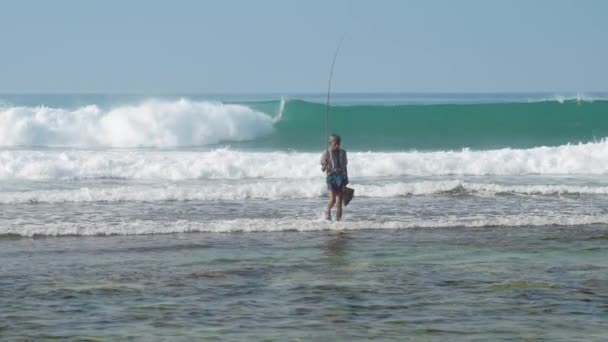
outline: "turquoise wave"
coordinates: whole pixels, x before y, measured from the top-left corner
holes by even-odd
[[[608,136],[608,101],[586,101],[568,100],[563,102],[553,101],[522,103],[404,105],[339,105],[330,107],[329,131],[339,133],[343,138],[343,145],[351,150],[422,150],[450,150],[466,148],[478,149],[525,148],[540,146],[555,146],[573,143],[596,141]],[[281,111],[281,101],[269,101],[246,104],[252,108],[274,116],[280,115],[271,134],[240,145],[273,149],[317,150],[324,148],[326,108],[324,104],[290,99],[284,103]]]

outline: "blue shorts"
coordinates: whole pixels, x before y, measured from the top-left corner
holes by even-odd
[[[339,192],[343,192],[346,186],[346,179],[342,172],[336,172],[327,176],[326,180],[327,186],[328,191]]]

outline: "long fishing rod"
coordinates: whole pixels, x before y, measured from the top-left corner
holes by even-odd
[[[325,134],[326,137],[324,145],[328,150],[328,141],[329,135],[328,131],[329,123],[329,107],[331,88],[334,67],[337,57],[340,48],[344,39],[344,37],[342,37],[339,42],[334,54],[329,77],[327,97],[326,104],[326,111]]]

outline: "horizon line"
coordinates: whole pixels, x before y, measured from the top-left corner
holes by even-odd
[[[9,92],[0,91],[0,95],[104,95],[132,95],[143,96],[166,95],[259,95],[277,95],[281,96],[296,95],[328,95],[323,91],[274,91],[252,92],[238,91],[227,92],[215,91],[210,92],[202,91],[182,91],[160,92],[155,91],[147,92],[114,92],[92,91],[43,91]],[[608,93],[608,90],[534,90],[532,91],[336,91],[332,92],[332,96],[335,95],[481,95],[536,94],[561,94],[565,93],[572,94],[603,93]]]

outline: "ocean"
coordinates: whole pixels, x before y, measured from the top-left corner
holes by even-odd
[[[325,96],[321,94],[211,94],[143,95],[82,94],[0,95],[0,335],[3,339],[72,339],[379,340],[604,340],[608,335],[608,115],[608,93],[415,94],[333,94],[331,99],[329,131],[342,135],[342,147],[348,151],[349,178],[356,197],[345,210],[343,222],[325,222],[322,213],[328,197],[318,160],[325,145]]]

